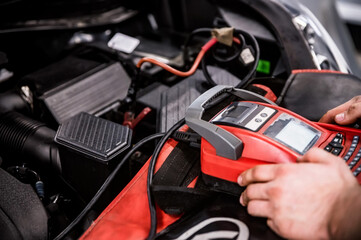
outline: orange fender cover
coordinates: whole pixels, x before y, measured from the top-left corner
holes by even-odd
[[[147,191],[146,187],[147,183],[147,175],[149,163],[149,159],[147,162],[130,182],[101,214],[93,223],[80,239],[85,240],[95,239],[99,240],[120,239],[145,239],[148,235],[150,227],[150,214],[148,204]],[[179,219],[179,216],[172,216],[165,213],[157,207],[157,232],[161,231],[174,222]],[[167,157],[177,144],[177,141],[170,139],[166,143],[162,149],[156,164],[156,171],[159,169]]]

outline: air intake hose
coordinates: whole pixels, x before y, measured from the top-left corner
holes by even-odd
[[[30,109],[29,106],[20,95],[17,91],[7,91],[9,92],[1,93],[0,96],[0,113],[4,113],[12,111],[15,111],[25,113],[29,112]]]
[[[42,166],[50,166],[59,173],[61,173],[61,165],[58,150],[53,140],[55,135],[55,131],[47,127],[42,123],[36,121],[16,112],[9,112],[4,114],[0,115],[0,155],[7,156],[15,156],[19,157],[22,156],[35,161]]]

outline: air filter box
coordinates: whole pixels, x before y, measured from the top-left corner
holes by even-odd
[[[81,112],[86,112],[92,114],[100,115],[115,106],[120,104],[127,96],[131,80],[122,65],[118,63],[100,56],[98,52],[87,50],[87,51],[67,56],[63,59],[26,76],[22,80],[22,86],[30,90],[32,98],[31,100],[34,110],[34,115],[39,116],[43,122],[46,122],[55,128],[62,123]]]
[[[78,191],[85,200],[89,200],[96,192],[117,164],[121,161],[124,151],[128,149],[131,143],[132,130],[125,126],[103,119],[94,116],[83,112],[71,118],[60,126],[55,137],[55,141],[59,146],[59,151],[62,167],[62,172],[65,179],[69,181],[74,188]],[[123,174],[120,180],[126,184],[128,180],[128,170],[125,164]]]

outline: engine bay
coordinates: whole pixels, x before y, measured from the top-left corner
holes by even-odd
[[[293,31],[280,35],[279,27],[273,26],[268,15],[272,15],[272,9],[261,13],[262,6],[252,6],[236,1],[201,1],[136,1],[131,4],[120,4],[114,1],[105,9],[92,5],[88,12],[81,10],[82,5],[74,6],[75,10],[65,18],[52,18],[51,11],[56,11],[56,5],[51,5],[47,14],[43,12],[40,19],[32,22],[33,14],[23,15],[24,19],[10,20],[0,28],[0,166],[3,189],[1,203],[9,201],[13,204],[6,209],[14,215],[3,239],[9,239],[21,236],[27,239],[53,239],[72,222],[97,192],[109,175],[122,163],[112,182],[78,226],[68,235],[69,239],[78,238],[109,203],[126,185],[151,156],[156,142],[146,144],[133,153],[126,162],[122,159],[136,143],[151,135],[167,131],[184,116],[187,107],[199,96],[214,85],[229,85],[249,90],[262,95],[272,92],[277,99],[280,95],[293,69],[310,69],[341,70],[332,58],[312,58],[318,46],[312,49],[303,35],[310,30],[292,27]],[[214,41],[200,58],[199,53],[215,34],[224,29],[231,29],[230,45]],[[185,72],[195,69],[190,75],[175,74],[163,69],[163,65]],[[145,58],[155,59],[156,63],[151,61],[138,62]],[[276,11],[285,11],[281,7]]]

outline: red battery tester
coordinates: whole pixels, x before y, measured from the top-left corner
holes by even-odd
[[[228,182],[236,182],[237,178],[241,172],[260,164],[285,163],[296,162],[297,157],[301,156],[313,147],[317,147],[343,158],[361,184],[361,131],[356,129],[312,122],[286,109],[277,106],[269,100],[250,92],[226,86],[216,86],[202,95],[191,104],[186,113],[186,122],[189,127],[202,136],[201,149],[201,170],[204,176],[224,180]],[[233,102],[214,117],[208,122],[201,119],[206,105],[225,92],[229,93],[250,101]]]

